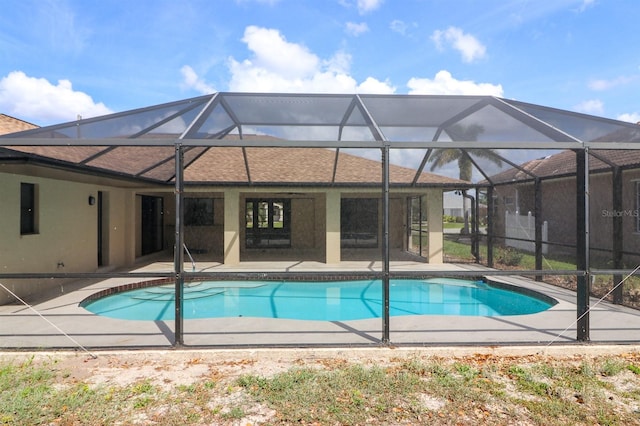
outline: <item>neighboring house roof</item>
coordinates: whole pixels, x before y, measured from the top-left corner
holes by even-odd
[[[515,168],[511,168],[500,173],[490,177],[491,181],[496,184],[509,182],[531,180],[534,176],[545,179],[557,177],[562,177],[574,175],[576,171],[576,156],[574,151],[563,151],[562,152],[543,158],[532,160],[524,163],[519,166],[527,172]],[[589,162],[589,169],[591,173],[605,172],[611,170],[611,164],[627,169],[630,168],[640,167],[640,149],[638,150],[594,150],[590,151]],[[486,180],[480,183],[487,183]]]
[[[0,135],[4,134],[8,134],[22,131],[27,130],[38,128],[38,126],[5,114],[0,113]]]

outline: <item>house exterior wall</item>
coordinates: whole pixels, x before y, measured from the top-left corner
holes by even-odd
[[[103,244],[103,260],[104,266],[111,269],[122,266],[134,264],[135,260],[135,241],[131,237],[135,232],[134,206],[135,200],[135,193],[130,190],[126,190],[118,188],[109,188],[99,187],[99,190],[103,192],[104,213],[103,222],[103,238],[105,241]]]
[[[623,220],[624,250],[630,252],[639,254],[636,256],[629,256],[628,266],[636,266],[640,261],[640,234],[638,227],[638,216],[640,216],[640,211],[639,198],[637,192],[636,185],[640,180],[640,170],[629,170],[623,172],[622,176],[623,182],[623,211],[631,213],[623,215]]]
[[[126,245],[131,228],[127,220],[126,208],[127,190],[33,175],[14,173],[0,173],[0,200],[0,215],[2,222],[0,229],[0,269],[5,273],[53,273],[90,272],[98,270],[97,247],[98,242],[97,231],[98,204],[89,205],[89,196],[97,197],[98,190],[108,194],[108,201],[104,207],[106,224],[104,237],[108,245],[104,258],[108,261],[110,267],[124,266],[132,262],[131,250]],[[20,183],[34,183],[36,190],[36,233],[25,235],[20,234]],[[5,284],[19,296],[23,298],[55,288],[61,284],[62,280],[6,280]],[[0,305],[14,299],[10,296],[0,291]]]
[[[613,210],[613,202],[612,173],[592,174],[589,179],[589,243],[591,250],[592,263],[598,267],[611,267],[613,232],[613,216],[617,214],[622,216],[623,224],[623,251],[627,252],[623,257],[627,263],[635,265],[640,259],[640,234],[637,230],[637,217],[639,213],[636,198],[636,182],[640,180],[640,170],[628,170],[623,172],[622,209],[619,213]],[[542,180],[542,220],[548,222],[549,242],[574,246],[576,241],[576,181],[574,177],[555,179]],[[499,186],[495,192],[497,201],[495,221],[496,230],[499,235],[504,235],[504,216],[505,210],[515,214],[516,204],[520,207],[520,215],[526,215],[528,211],[534,212],[534,184],[529,183]],[[575,255],[575,248],[549,244],[550,254]],[[510,205],[505,200],[515,200]]]
[[[285,192],[240,193],[239,199],[238,216],[225,214],[225,218],[238,217],[239,225],[239,260],[253,260],[258,256],[265,258],[291,258],[313,260],[329,263],[335,263],[341,261],[340,232],[340,200],[344,198],[379,198],[379,192],[344,192],[339,189],[304,189],[308,192],[301,192],[300,188],[290,188]],[[245,207],[247,198],[291,198],[291,248],[247,248],[245,242]],[[389,212],[390,248],[399,249],[405,248],[406,232],[406,197],[399,195],[390,197]],[[378,250],[382,247],[382,205],[378,203]],[[234,237],[232,231],[225,240],[232,241]],[[224,229],[232,229],[228,224],[224,224]],[[225,254],[225,264],[229,257]]]
[[[0,229],[0,269],[6,273],[59,273],[104,271],[133,264],[141,254],[141,195],[163,197],[163,213],[164,249],[170,251],[173,247],[175,231],[175,195],[169,187],[148,188],[131,186],[131,182],[116,187],[121,182],[99,177],[31,166],[4,166],[0,177],[0,215],[2,222]],[[267,260],[277,252],[281,257],[325,262],[340,261],[340,199],[363,197],[380,199],[380,190],[368,189],[357,191],[338,188],[280,188],[276,190],[260,192],[238,188],[202,188],[187,190],[185,197],[214,198],[214,222],[212,226],[185,227],[185,241],[188,248],[194,249],[196,261],[221,261],[232,264],[244,260]],[[246,198],[291,198],[291,248],[266,250],[245,248],[245,210]],[[406,194],[401,190],[390,195],[389,212],[390,248],[403,249],[406,244]],[[35,184],[37,189],[38,232],[32,235],[20,235],[20,182]],[[4,284],[21,297],[26,298],[61,290],[64,280],[3,280]],[[103,266],[98,266],[98,202],[90,206],[89,195],[96,198],[102,193],[103,231]],[[382,203],[378,203],[379,237],[377,251],[383,242],[382,221]],[[0,304],[12,302],[13,298],[5,292],[0,292]],[[331,233],[331,217],[334,218],[336,233]],[[442,208],[439,196],[438,210]],[[332,243],[331,234],[336,238]]]

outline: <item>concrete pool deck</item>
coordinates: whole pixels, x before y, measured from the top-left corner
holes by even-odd
[[[576,342],[576,316],[575,293],[558,287],[517,276],[491,276],[491,269],[475,264],[450,264],[438,265],[409,261],[391,261],[390,271],[477,271],[478,275],[541,292],[557,300],[558,304],[538,314],[494,317],[444,316],[412,316],[390,317],[390,340],[393,345],[421,346],[436,345],[527,345],[570,344]],[[47,320],[23,305],[0,305],[0,349],[23,349],[72,348],[78,345],[93,349],[171,347],[174,339],[174,321],[141,321],[121,320],[97,316],[80,307],[79,302],[92,294],[111,287],[139,281],[139,277],[109,279],[83,286],[74,285],[73,290],[38,303],[32,307]],[[241,347],[262,346],[303,347],[314,346],[379,346],[382,338],[382,319],[347,321],[306,321],[243,317],[210,319],[186,320],[183,325],[185,346]],[[603,302],[594,307],[598,300],[592,298],[590,318],[590,340],[595,343],[636,344],[640,342],[640,311]],[[233,267],[215,263],[196,263],[196,271],[221,272],[302,272],[380,271],[381,262],[353,261],[332,265],[316,262],[275,261],[271,262],[245,262]],[[140,273],[169,272],[173,270],[173,262],[154,262],[132,269]]]

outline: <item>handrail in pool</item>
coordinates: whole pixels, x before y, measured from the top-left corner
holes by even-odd
[[[184,250],[185,250],[187,254],[190,259],[192,266],[192,271],[195,272],[196,270],[196,265],[194,260],[191,254],[186,245],[186,244],[183,243]]]

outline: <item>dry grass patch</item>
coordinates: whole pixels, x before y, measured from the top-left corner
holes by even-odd
[[[445,425],[472,424],[501,425],[640,425],[640,353],[599,356],[547,356],[543,355],[503,356],[480,354],[459,357],[423,356],[418,353],[383,357],[324,356],[320,358],[264,359],[248,356],[232,360],[193,356],[187,352],[181,357],[110,355],[93,360],[77,357],[43,357],[0,359],[0,424],[104,425],[109,424],[183,425],[187,424],[246,425],[426,424]]]

